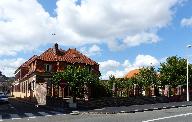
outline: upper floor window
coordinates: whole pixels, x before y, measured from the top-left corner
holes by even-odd
[[[45,64],[45,70],[46,72],[50,72],[52,69],[52,65],[50,64]]]

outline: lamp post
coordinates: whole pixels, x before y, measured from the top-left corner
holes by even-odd
[[[188,57],[187,59],[187,101],[189,101],[189,67],[188,66],[189,62],[188,61]],[[187,48],[191,48],[191,45],[187,45]]]

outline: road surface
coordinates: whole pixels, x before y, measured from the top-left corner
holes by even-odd
[[[166,109],[150,111],[132,113],[128,113],[110,114],[94,114],[82,113],[79,115],[74,115],[66,114],[46,109],[42,108],[38,108],[32,105],[22,103],[11,99],[9,104],[0,105],[0,121],[7,122],[192,122],[192,106],[177,108]]]

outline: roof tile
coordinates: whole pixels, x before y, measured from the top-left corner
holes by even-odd
[[[132,70],[125,75],[125,78],[130,78],[134,76],[140,72],[140,70],[139,69],[135,69],[133,70]]]

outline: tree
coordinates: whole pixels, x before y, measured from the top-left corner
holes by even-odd
[[[114,83],[116,83],[116,79],[114,75],[110,75],[109,77],[108,84],[109,82],[109,87],[112,91]]]
[[[139,90],[139,92],[140,94],[143,88],[147,93],[148,94],[150,90],[150,88],[153,84],[155,88],[156,85],[157,87],[159,83],[158,74],[157,76],[157,71],[156,71],[154,66],[147,66],[149,67],[144,67],[139,69],[139,73],[135,76],[134,84],[137,84],[139,87],[140,92]]]
[[[139,70],[139,74],[137,76],[138,80],[140,80],[142,85],[145,87],[147,87],[151,85],[158,85],[159,84],[158,80],[159,82],[158,78],[157,73],[154,66],[150,66],[148,67],[144,67]]]
[[[0,70],[0,91],[7,92],[5,93],[10,93],[11,87],[11,85],[14,80],[14,78],[12,77],[6,77],[5,74],[4,76]]]
[[[132,79],[128,79],[121,78],[117,79],[116,84],[116,86],[118,90],[120,93],[120,95],[117,95],[122,97],[123,96],[127,96],[128,97],[130,93],[129,93],[132,86],[133,86],[133,82]]]
[[[63,72],[58,72],[53,75],[53,84],[58,85],[60,84],[61,80],[65,80],[69,86],[71,90],[72,96],[73,96],[75,100],[77,98],[75,97],[83,98],[85,87],[88,87],[89,85],[96,84],[99,79],[99,75],[95,74],[91,71],[88,70],[90,69],[86,67],[74,66],[69,65]]]
[[[174,56],[170,57],[169,56],[166,60],[166,62],[160,64],[160,68],[159,68],[161,84],[162,86],[167,85],[172,85],[170,86],[174,88],[177,87],[179,85],[186,85],[186,79],[187,67],[186,69],[187,64],[186,59],[180,57]],[[192,78],[191,74],[192,70],[192,66],[190,64],[189,66],[189,77],[190,81],[189,79],[190,82]]]
[[[126,81],[122,78],[118,78],[117,80],[116,78],[116,82],[117,96],[118,96],[122,97],[123,95],[123,91],[124,91],[126,87],[126,83],[125,85]]]
[[[129,79],[125,79],[125,86],[127,94],[127,97],[129,97],[131,88],[133,87],[134,83],[134,78],[127,78]]]
[[[113,93],[112,94],[112,90],[109,85],[109,81],[107,80],[99,80],[99,82],[96,86],[95,84],[96,87],[94,87],[94,90],[97,90],[94,92],[92,92],[96,94],[93,96],[98,97],[111,97]]]
[[[116,87],[117,83],[116,85],[116,79],[114,75],[110,75],[109,78],[108,82],[109,86],[109,88],[112,92],[113,96],[116,96]]]

